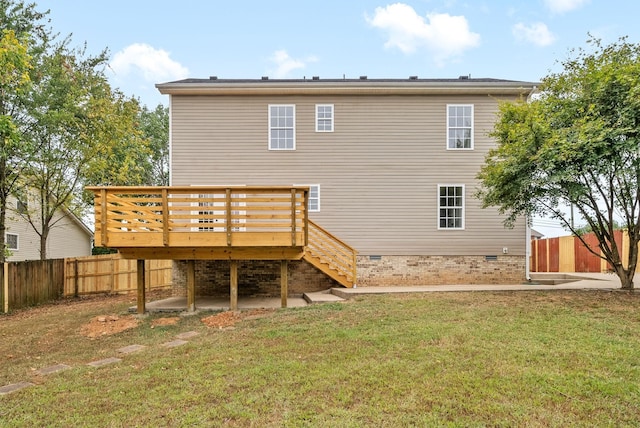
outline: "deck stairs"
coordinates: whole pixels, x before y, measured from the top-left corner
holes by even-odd
[[[356,286],[356,261],[357,251],[347,244],[310,220],[308,220],[309,234],[308,243],[305,249],[303,259],[334,280],[345,287],[350,288]]]

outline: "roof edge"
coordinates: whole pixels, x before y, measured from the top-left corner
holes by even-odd
[[[156,84],[156,88],[163,94],[176,95],[299,95],[323,94],[327,95],[404,94],[496,94],[528,95],[538,87],[538,82],[517,81],[494,79],[473,79],[469,78],[449,79],[338,79],[271,80],[225,79],[210,78],[212,79],[187,79],[179,81]]]

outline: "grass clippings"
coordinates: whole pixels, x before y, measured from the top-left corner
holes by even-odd
[[[558,427],[585,426],[638,426],[640,411],[640,295],[633,293],[592,291],[435,293],[360,297],[349,304],[327,304],[273,311],[260,319],[243,318],[221,334],[207,327],[198,317],[185,317],[175,326],[151,329],[152,318],[143,320],[137,328],[90,341],[77,335],[80,325],[100,313],[119,313],[106,307],[97,313],[77,307],[72,312],[29,318],[0,317],[0,355],[14,355],[0,370],[1,385],[30,380],[38,385],[1,397],[0,426],[8,421],[17,426],[121,426],[133,423],[137,426],[451,426],[455,427],[496,426]],[[148,346],[144,351],[124,356],[121,363],[94,369],[73,364],[79,359],[91,361],[112,356],[114,349],[133,343]],[[40,381],[29,378],[29,367],[50,365],[61,362],[75,367]],[[160,346],[184,331],[199,331],[199,335],[180,347],[169,349]],[[45,326],[55,318],[66,327],[49,333]]]

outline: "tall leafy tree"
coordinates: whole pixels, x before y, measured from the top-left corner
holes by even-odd
[[[15,214],[27,220],[40,237],[40,258],[46,258],[47,239],[52,228],[63,223],[67,215],[82,215],[82,209],[88,206],[82,203],[82,187],[93,184],[114,185],[141,184],[145,182],[151,156],[147,141],[139,127],[140,109],[137,101],[110,87],[104,73],[108,58],[106,50],[95,56],[86,55],[85,48],[70,48],[71,36],[60,39],[48,29],[47,12],[38,12],[35,5],[13,0],[0,0],[0,28],[2,32],[0,92],[0,149],[0,244],[4,247],[5,216],[8,196],[14,194],[27,203],[28,209],[16,210]]]
[[[598,247],[592,248],[583,241],[590,251],[606,260],[620,279],[622,288],[631,289],[638,259],[638,244],[640,240],[640,46],[623,39],[605,47],[598,39],[589,39],[590,51],[580,49],[572,51],[574,57],[563,61],[563,71],[545,77],[540,84],[538,96],[528,102],[502,103],[492,136],[496,138],[499,146],[489,152],[479,175],[482,185],[478,193],[485,206],[495,206],[508,215],[507,224],[519,216],[543,215],[558,219],[570,230],[582,239],[580,232],[573,227],[567,208],[573,205],[598,240]],[[622,225],[629,237],[628,257],[623,261],[623,250],[613,237],[617,225]]]
[[[83,216],[85,206],[82,201],[83,187],[88,184],[141,184],[146,172],[144,163],[149,155],[147,143],[138,127],[139,106],[136,100],[128,98],[110,87],[103,72],[107,59],[105,52],[97,56],[86,56],[83,49],[70,50],[64,42],[44,58],[41,65],[46,77],[39,81],[32,96],[29,112],[36,124],[29,133],[37,148],[29,165],[24,171],[22,178],[24,184],[22,199],[33,201],[27,210],[19,214],[29,222],[40,238],[40,255],[43,260],[47,257],[47,240],[53,227],[69,223],[69,215]]]
[[[148,185],[156,185],[160,186],[169,184],[169,109],[161,104],[158,104],[154,110],[149,110],[146,106],[142,108],[140,115],[140,128],[144,136],[149,142],[149,146],[151,154],[148,160],[149,165],[147,171],[144,183]]]
[[[14,189],[25,159],[29,157],[30,144],[23,140],[20,130],[19,116],[22,111],[21,106],[21,99],[30,91],[31,83],[29,72],[32,67],[26,39],[20,40],[13,30],[4,29],[0,35],[0,261],[5,261],[5,239],[7,208],[9,196]]]

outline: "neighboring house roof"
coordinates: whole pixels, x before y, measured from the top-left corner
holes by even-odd
[[[94,233],[81,219],[72,212],[66,209],[67,208],[62,208],[63,212],[73,221],[88,235],[93,238]]]
[[[540,239],[544,237],[545,235],[538,231],[532,228],[531,230],[530,228],[531,236],[532,238],[536,239]]]
[[[464,76],[454,79],[420,79],[413,76],[407,79],[370,79],[364,76],[358,79],[321,79],[315,76],[310,79],[270,79],[266,77],[259,79],[220,79],[212,75],[209,79],[193,78],[159,84],[155,85],[162,94],[183,95],[193,95],[214,94],[227,95],[274,94],[285,95],[289,93],[294,94],[362,94],[367,93],[382,94],[386,93],[429,94],[445,94],[460,93],[464,94],[481,93],[527,95],[534,91],[539,84],[535,82],[518,81],[488,78],[471,78]]]

